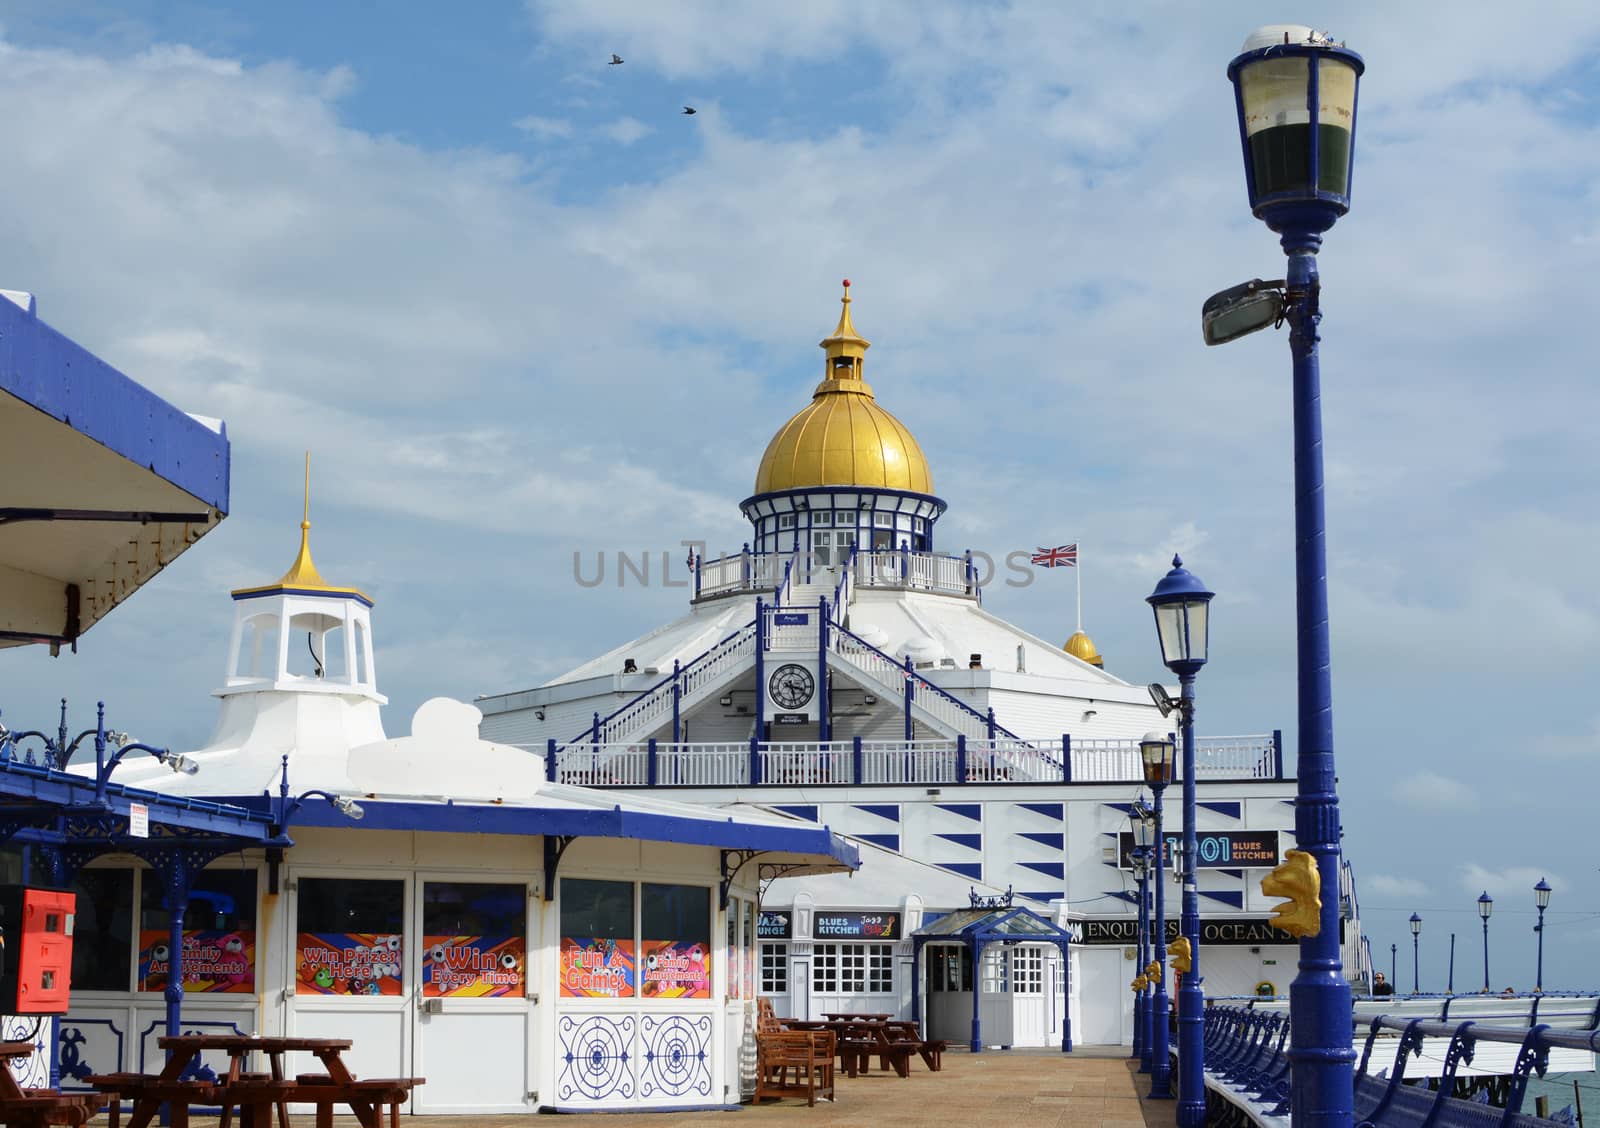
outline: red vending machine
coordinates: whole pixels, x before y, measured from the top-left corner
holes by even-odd
[[[74,893],[14,885],[0,887],[0,942],[3,946],[3,956],[0,960],[0,1014],[17,1015],[63,1014],[68,1011],[75,899]]]

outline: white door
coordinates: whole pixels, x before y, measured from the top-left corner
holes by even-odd
[[[1021,945],[1009,950],[1012,962],[1011,978],[1013,1013],[1012,1045],[1034,1047],[1051,1045],[1051,1017],[1045,979],[1046,949],[1037,945]]]
[[[984,1047],[997,1046],[1009,1048],[1015,1044],[1015,1020],[1010,973],[1011,949],[999,943],[985,947],[982,957],[982,970],[979,979],[980,996],[979,1001],[980,1034]]]
[[[1124,1045],[1123,1019],[1125,1007],[1131,1005],[1131,993],[1125,985],[1125,963],[1121,947],[1079,947],[1074,949],[1077,962],[1073,987],[1079,1005],[1073,1028],[1073,1043],[1084,1045]]]
[[[328,870],[290,870],[286,887],[293,896],[288,923],[287,962],[284,993],[285,1031],[292,1035],[351,1039],[352,1047],[341,1058],[358,1077],[412,1076],[410,1003],[411,971],[406,962],[406,910],[409,880],[398,877],[356,878]],[[308,1055],[293,1055],[287,1067],[292,1072],[321,1071],[320,1063]]]
[[[528,1111],[534,1068],[536,1003],[528,937],[537,937],[541,905],[532,886],[519,882],[495,882],[419,874],[411,933],[417,937],[412,961],[415,1073],[428,1079],[414,1095],[415,1112],[426,1114],[458,1114]]]

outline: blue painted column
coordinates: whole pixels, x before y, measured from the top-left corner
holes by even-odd
[[[824,743],[831,741],[831,706],[828,677],[827,655],[828,649],[828,605],[826,597],[820,597],[818,607],[818,657],[817,692],[819,715],[819,740]]]
[[[1315,857],[1321,878],[1322,902],[1319,933],[1300,940],[1299,973],[1290,988],[1292,1026],[1289,1052],[1297,1128],[1344,1127],[1353,1123],[1353,1052],[1350,989],[1343,976],[1339,945],[1340,827],[1333,745],[1330,638],[1327,590],[1325,503],[1318,353],[1319,281],[1316,258],[1322,235],[1316,230],[1290,229],[1280,239],[1288,258],[1286,284],[1293,370],[1295,489],[1298,719],[1297,792],[1295,815],[1296,845]]]
[[[904,739],[909,744],[913,739],[913,722],[912,713],[914,689],[914,665],[911,655],[906,655],[905,660],[904,677],[905,681],[904,700]]]
[[[546,780],[553,782],[557,779],[557,741],[553,738],[548,738],[545,768]]]
[[[1143,944],[1141,951],[1139,971],[1141,975],[1153,957],[1150,854],[1148,849],[1145,853],[1145,875],[1140,884],[1141,921]],[[1142,1031],[1142,1040],[1140,1052],[1140,1073],[1152,1073],[1153,1049],[1153,1036],[1150,1016],[1153,986],[1147,985],[1146,989],[1140,993],[1136,1020]]]
[[[1163,823],[1163,798],[1165,784],[1152,784],[1154,824],[1154,843],[1155,857],[1151,875],[1154,886],[1155,918],[1152,929],[1153,957],[1157,970],[1150,1001],[1149,1018],[1152,1087],[1149,1095],[1151,1099],[1171,1099],[1168,1015],[1169,1001],[1166,986],[1165,894],[1162,867],[1165,850]]]
[[[1191,967],[1184,975],[1178,993],[1179,1097],[1176,1122],[1183,1128],[1202,1128],[1206,1121],[1206,1093],[1204,1081],[1203,994],[1202,986],[1200,932],[1196,867],[1198,854],[1196,825],[1197,807],[1194,732],[1194,673],[1180,674],[1183,764],[1183,847],[1180,933],[1189,940]]]
[[[1070,967],[1069,944],[1065,940],[1057,942],[1060,952],[1062,969],[1063,1005],[1062,1017],[1062,1040],[1061,1049],[1064,1054],[1072,1051],[1070,1008]]]
[[[677,744],[682,743],[681,730],[681,660],[674,658],[672,695],[673,707],[672,732],[672,743]]]
[[[969,1048],[972,1053],[981,1053],[983,1049],[981,1033],[980,998],[982,991],[982,971],[981,962],[984,946],[975,940],[968,942],[972,953],[972,999],[971,1037]]]
[[[1137,867],[1136,948],[1136,968],[1135,977],[1142,975],[1148,960],[1146,953],[1145,878],[1141,850],[1135,845],[1133,852]],[[1133,1033],[1130,1057],[1147,1064],[1147,1056],[1144,1049],[1144,1032],[1142,1028],[1142,1011],[1144,995],[1142,991],[1135,991],[1133,1003]],[[1147,1071],[1142,1063],[1141,1072]]]

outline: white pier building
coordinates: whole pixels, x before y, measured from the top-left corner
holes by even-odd
[[[738,504],[751,525],[751,540],[737,555],[695,559],[688,612],[540,686],[479,698],[484,738],[543,755],[548,779],[625,792],[650,792],[697,804],[759,803],[872,845],[856,878],[775,879],[763,895],[759,990],[795,1017],[847,1010],[911,1013],[926,1004],[931,1036],[967,1041],[975,980],[982,984],[985,1044],[1057,1045],[1067,1019],[1076,1044],[1129,1042],[1136,888],[1128,866],[1131,804],[1141,792],[1138,738],[1166,725],[1144,686],[1116,677],[1081,630],[1061,646],[985,611],[982,567],[967,553],[940,552],[935,528],[948,503],[935,493],[930,464],[910,430],[880,404],[863,371],[868,344],[853,327],[848,288],[811,401],[777,430],[760,459],[752,494]],[[1205,987],[1209,994],[1285,993],[1296,972],[1297,947],[1266,924],[1270,908],[1257,883],[1293,844],[1294,777],[1278,731],[1198,739],[1200,870]],[[977,973],[960,947],[911,937],[925,923],[968,905],[967,891],[1003,892],[1064,925],[1074,939],[1065,978],[1056,944],[1020,942],[987,948]],[[1348,975],[1358,977],[1359,929],[1348,872],[1342,891]],[[1181,817],[1174,787],[1167,802],[1167,833],[1176,839]],[[1178,900],[1175,882],[1166,899],[1175,935]]]

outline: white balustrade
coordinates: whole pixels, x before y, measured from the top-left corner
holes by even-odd
[[[895,549],[857,552],[852,569],[854,582],[861,587],[906,588],[943,594],[967,596],[975,595],[965,558],[922,551],[902,551]]]

